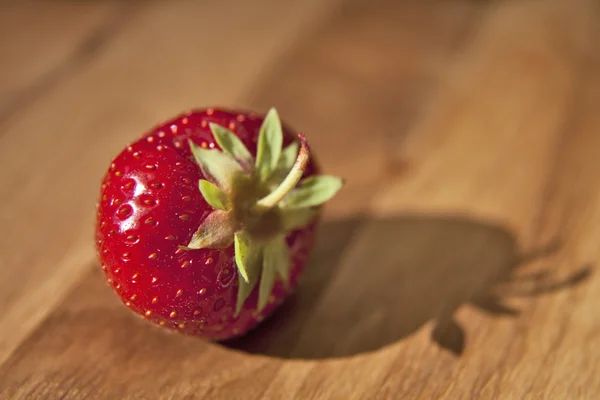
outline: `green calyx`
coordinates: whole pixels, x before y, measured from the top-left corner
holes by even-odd
[[[283,148],[283,134],[280,120],[275,108],[267,113],[259,132],[256,160],[238,137],[227,128],[211,123],[210,128],[220,149],[203,149],[190,140],[189,145],[195,159],[207,178],[199,181],[199,189],[206,201],[214,210],[199,226],[188,244],[181,247],[187,250],[234,247],[239,283],[236,310],[236,317],[253,289],[258,285],[258,312],[262,311],[267,304],[276,280],[280,279],[288,285],[291,264],[285,237],[291,231],[307,226],[318,215],[319,207],[334,196],[343,186],[343,180],[337,177],[322,175],[301,179],[310,158],[308,146],[304,135],[299,135],[299,140]]]

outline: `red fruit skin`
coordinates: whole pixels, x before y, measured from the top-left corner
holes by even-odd
[[[126,306],[149,321],[185,334],[199,336],[213,340],[224,340],[245,334],[276,309],[295,287],[307,260],[315,239],[315,229],[318,219],[309,226],[290,233],[287,238],[292,263],[289,291],[279,280],[275,285],[270,301],[260,314],[256,313],[258,291],[256,287],[245,303],[239,315],[234,317],[238,285],[238,275],[234,259],[233,246],[224,250],[203,249],[197,250],[179,250],[178,246],[187,244],[200,224],[212,210],[203,198],[198,188],[198,180],[206,178],[192,157],[186,140],[191,139],[198,145],[219,149],[208,126],[209,121],[219,124],[235,132],[255,156],[258,136],[263,116],[238,110],[206,109],[192,111],[178,116],[151,130],[116,156],[103,180],[97,212],[96,239],[98,256],[107,281]],[[297,135],[283,123],[285,146]],[[312,158],[303,176],[318,174],[318,168]]]

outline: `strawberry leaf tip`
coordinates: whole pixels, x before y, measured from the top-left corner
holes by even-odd
[[[214,137],[216,141],[223,150],[232,157],[247,171],[251,168],[253,161],[252,155],[238,137],[228,129],[211,122],[209,125]]]
[[[242,171],[241,166],[231,157],[227,154],[216,149],[203,149],[190,140],[189,142],[190,148],[195,159],[201,168],[204,174],[225,190],[230,190],[233,182],[233,175]]]
[[[235,227],[233,219],[230,213],[222,210],[217,210],[208,215],[193,235],[186,247],[188,249],[215,248],[226,248],[230,246],[233,240],[233,236],[235,232]]]
[[[243,232],[240,232],[235,234],[235,260],[239,271],[238,288],[235,316],[239,314],[244,303],[256,285],[259,279],[262,259],[262,247],[252,242],[251,238]]]
[[[250,242],[250,238],[242,232],[237,232],[234,237],[235,253],[235,258],[239,273],[247,284],[250,282],[249,276],[254,270],[252,263],[255,262],[253,250],[256,250]]]
[[[222,191],[216,186],[207,180],[201,179],[199,182],[199,189],[203,197],[211,207],[220,210],[227,210],[228,206],[228,200],[226,194]]]
[[[282,150],[283,138],[282,126],[277,111],[273,108],[267,113],[259,130],[256,159],[235,133],[215,123],[210,123],[210,130],[221,149],[207,149],[200,147],[190,140],[189,145],[195,160],[207,178],[199,181],[199,189],[206,202],[214,209],[197,229],[184,249],[223,248],[233,245],[238,275],[238,290],[235,316],[239,314],[247,298],[258,284],[258,312],[262,311],[267,305],[277,279],[281,280],[286,287],[289,283],[291,263],[289,251],[285,238],[291,231],[305,227],[318,216],[320,206],[332,198],[343,187],[343,179],[327,175],[302,178],[310,157],[308,145],[303,134],[298,135],[299,141],[294,141]]]
[[[330,199],[337,193],[344,183],[342,179],[332,176],[314,176],[301,181],[298,187],[290,191],[286,197],[282,202],[281,206],[286,209],[299,208],[306,208],[322,204]]]
[[[270,294],[273,288],[277,274],[282,279],[283,283],[287,286],[289,282],[289,277],[290,261],[288,248],[283,235],[279,235],[267,243],[264,248],[263,255],[263,260],[262,277],[259,289],[258,308],[262,309],[266,306]]]
[[[276,167],[280,156],[283,139],[283,135],[281,123],[277,111],[273,108],[268,112],[260,129],[257,151],[256,166],[260,177],[263,182],[267,180],[272,172]]]

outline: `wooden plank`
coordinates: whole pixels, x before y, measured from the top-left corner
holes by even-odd
[[[598,243],[600,216],[600,186],[597,181],[600,162],[600,138],[596,133],[600,127],[600,118],[596,111],[600,95],[600,47],[598,43],[599,32],[596,27],[592,40],[593,52],[587,58],[577,90],[579,99],[562,129],[562,137],[556,146],[553,159],[547,169],[553,173],[553,178],[548,181],[541,201],[543,211],[535,227],[539,240],[557,237],[561,243],[561,249],[542,266],[536,265],[534,271],[549,267],[556,270],[556,275],[564,277],[582,267],[589,269],[591,276],[575,289],[563,290],[567,284],[554,291],[541,291],[534,285],[533,291],[540,291],[536,304],[524,299],[527,308],[523,315],[524,320],[514,328],[526,332],[507,346],[502,361],[504,372],[495,376],[483,387],[489,395],[523,396],[557,398],[596,398],[600,393],[600,379],[595,372],[600,366],[600,352],[596,346],[600,321],[596,309],[600,284],[598,273],[598,261],[600,254]],[[513,288],[518,299],[525,288]],[[524,355],[521,349],[529,349]]]
[[[97,2],[89,3],[37,2],[4,2],[0,7],[0,48],[0,58],[2,62],[0,78],[0,123],[21,107],[25,106],[42,92],[50,88],[97,52],[118,28],[126,12],[125,8],[113,3]]]
[[[0,129],[0,176],[4,189],[0,194],[0,218],[3,226],[12,228],[0,245],[0,306],[3,311],[0,317],[0,360],[4,359],[87,271],[94,259],[93,243],[90,238],[99,181],[111,159],[126,142],[138,136],[156,122],[192,107],[213,104],[235,105],[252,81],[302,32],[320,21],[337,4],[335,0],[285,3],[269,0],[251,3],[229,0],[218,2],[151,3],[137,10],[132,19],[87,68],[74,69],[62,83],[34,100],[26,110],[13,115]]]
[[[408,137],[408,142],[397,153],[407,161],[409,170],[378,193],[371,212],[375,215],[350,242],[335,273],[313,309],[297,325],[295,336],[273,348],[269,342],[257,338],[256,351],[286,357],[345,357],[339,361],[320,364],[304,376],[299,398],[433,398],[463,399],[474,398],[595,398],[600,392],[597,374],[599,352],[593,348],[600,319],[590,311],[597,302],[595,287],[600,283],[595,273],[590,278],[587,264],[598,259],[597,233],[600,194],[597,176],[600,157],[595,113],[598,91],[597,15],[590,14],[591,4],[580,3],[520,2],[499,4],[488,13],[474,43],[449,74],[448,83]],[[561,246],[552,254],[522,265],[521,255],[544,249],[557,236]],[[324,393],[334,383],[348,383]]]
[[[425,99],[431,88],[437,84],[439,64],[448,59],[471,19],[476,8],[468,2],[427,2],[398,4],[387,1],[379,1],[368,7],[358,1],[348,4],[320,30],[300,46],[291,49],[281,65],[263,71],[261,76],[265,81],[243,96],[241,103],[259,109],[275,104],[292,124],[306,129],[327,170],[344,175],[351,175],[359,171],[355,164],[339,156],[340,142],[346,140],[368,128],[373,128],[374,146],[365,146],[364,157],[370,164],[385,145],[385,135],[394,138],[393,131],[407,130],[414,107],[408,99]],[[316,362],[283,361],[276,357],[249,356],[249,342],[220,346],[163,332],[148,325],[126,311],[102,281],[95,268],[27,340],[17,349],[0,370],[0,395],[15,399],[36,397],[95,398],[197,398],[226,399],[249,398],[292,398],[296,392],[301,399],[306,391],[324,391],[329,384],[306,386],[302,376],[312,376],[315,368],[332,368]],[[356,225],[335,222],[324,225],[311,273],[307,275],[299,295],[288,304],[300,307],[291,314],[293,326],[309,312],[338,260]],[[342,199],[333,204],[328,216],[338,216],[362,209],[371,198],[354,195],[360,191],[358,186],[343,193]],[[310,100],[328,96],[333,105],[328,110],[328,119],[310,107]],[[372,51],[372,64],[356,65],[354,54]],[[294,333],[284,326],[274,346],[293,339]],[[380,110],[371,102],[375,98],[382,107],[393,101],[397,106]],[[373,172],[387,169],[387,163],[373,164]],[[376,78],[385,72],[383,80],[397,86],[393,90]],[[349,95],[370,97],[353,104]],[[333,50],[346,47],[346,52],[336,57]],[[412,55],[388,57],[395,51]],[[331,79],[335,82],[334,88],[322,86]],[[376,358],[365,364],[374,367],[379,363]],[[358,176],[362,183],[367,183],[367,175]],[[102,106],[115,113],[107,101]],[[437,27],[437,33],[432,33],[429,24]],[[121,139],[115,133],[114,146]],[[335,135],[337,142],[327,136]],[[344,78],[336,81],[340,73]]]

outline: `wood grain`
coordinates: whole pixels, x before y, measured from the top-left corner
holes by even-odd
[[[18,3],[4,2],[0,7],[0,37],[6,38],[0,42],[0,53],[2,57],[2,73],[0,77],[0,124],[52,86],[86,62],[107,43],[129,13],[130,8],[118,4],[97,2],[67,3],[55,2],[24,6]]]
[[[600,96],[599,10],[593,1],[436,1],[346,0],[338,10],[317,1],[296,5],[263,0],[262,7],[231,1],[150,5],[138,10],[101,54],[20,110],[2,129],[0,176],[5,187],[20,189],[0,192],[3,226],[16,227],[2,242],[0,335],[6,360],[0,367],[0,399],[193,399],[594,399],[600,396],[597,304],[600,282],[596,269],[600,251],[596,238],[600,236],[600,117],[595,113]],[[199,101],[232,102],[262,110],[274,104],[290,123],[308,134],[327,171],[348,177],[348,185],[329,207],[311,265],[298,291],[274,317],[248,336],[230,343],[213,344],[156,329],[125,310],[101,279],[88,238],[95,184],[111,154],[153,121]],[[213,43],[194,40],[219,26],[220,18],[228,18],[234,33]],[[251,30],[259,18],[274,23],[263,11],[267,5],[286,17],[264,29]],[[27,143],[40,168],[34,169],[15,151]],[[231,78],[220,87],[212,78],[189,82],[191,72]],[[178,30],[173,35],[150,29],[158,21],[170,21]],[[45,239],[33,253],[23,239],[34,234]],[[51,130],[33,143],[21,132],[35,132]],[[245,69],[223,67],[225,60],[244,61]],[[196,13],[210,16],[206,25],[192,25]],[[185,53],[185,63],[174,57],[194,44],[198,53]],[[79,168],[66,168],[65,160],[76,156]],[[65,114],[70,107],[78,107],[77,119]],[[142,88],[133,82],[134,74],[147,82]],[[115,102],[114,88],[126,88]],[[24,212],[30,224],[18,224]],[[167,73],[172,79],[151,79]],[[60,170],[63,180],[52,181]]]

